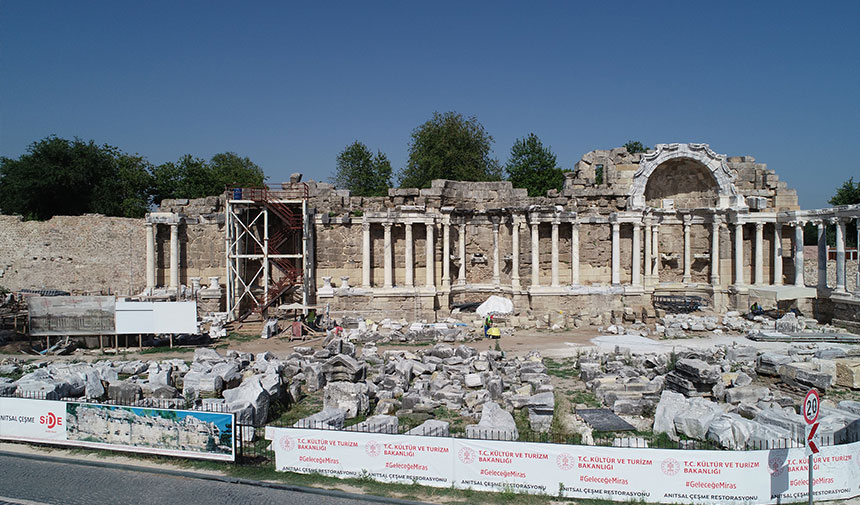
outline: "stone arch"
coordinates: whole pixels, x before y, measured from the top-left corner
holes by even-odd
[[[721,209],[746,207],[743,197],[739,195],[733,181],[735,176],[728,168],[725,157],[712,151],[707,144],[672,143],[674,144],[657,144],[655,151],[643,154],[640,162],[640,166],[634,176],[628,199],[628,206],[632,209],[642,209],[646,207],[645,193],[647,184],[650,177],[659,166],[668,161],[683,159],[693,160],[704,166],[715,180],[717,187],[717,206]]]

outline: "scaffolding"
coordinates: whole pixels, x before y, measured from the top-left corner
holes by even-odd
[[[312,238],[313,229],[308,200],[308,186],[303,183],[286,183],[275,187],[249,188],[228,188],[226,202],[226,254],[227,310],[230,320],[243,319],[254,313],[261,314],[265,318],[270,307],[284,302],[296,308],[299,304],[306,315],[313,291]]]

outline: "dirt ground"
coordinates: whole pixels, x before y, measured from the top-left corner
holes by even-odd
[[[496,343],[509,357],[524,356],[533,350],[544,352],[553,350],[557,351],[591,345],[590,340],[599,334],[596,328],[582,328],[560,332],[551,332],[547,330],[518,330],[511,336],[502,336],[499,340],[487,339],[464,342],[480,351],[496,349]],[[167,347],[145,348],[142,354],[136,344],[135,338],[130,340],[131,347],[125,347],[121,338],[119,348],[107,347],[103,352],[98,349],[80,349],[69,355],[63,356],[41,356],[28,352],[29,344],[27,340],[20,340],[0,347],[0,358],[37,359],[43,361],[95,361],[114,357],[125,360],[133,359],[150,360],[177,358],[190,360],[196,347],[190,346],[171,349]],[[260,328],[259,323],[238,324],[232,331],[242,336],[218,340],[209,345],[222,353],[231,350],[254,353],[269,351],[278,356],[288,356],[295,347],[302,346],[321,347],[325,337],[309,337],[303,340],[290,340],[286,333],[282,336],[266,339],[259,338]],[[388,343],[377,345],[380,352],[391,349],[419,350],[430,344]]]

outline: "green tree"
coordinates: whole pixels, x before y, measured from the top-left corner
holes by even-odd
[[[627,151],[627,152],[631,154],[640,153],[644,153],[648,151],[651,147],[646,146],[640,141],[636,141],[630,140],[623,146]]]
[[[339,153],[336,160],[336,172],[331,181],[339,188],[349,189],[354,196],[385,196],[391,184],[392,167],[386,155],[380,151],[374,156],[367,146],[361,142],[355,141]]]
[[[401,172],[399,178],[401,187],[427,188],[433,179],[445,179],[469,181],[484,181],[499,180],[501,176],[501,168],[497,160],[490,156],[493,139],[475,117],[465,118],[457,112],[434,113],[432,118],[418,127],[412,132],[407,165]]]
[[[224,192],[225,188],[229,186],[240,187],[257,187],[263,185],[266,177],[262,169],[247,157],[242,157],[233,152],[226,152],[214,155],[209,162],[209,167],[211,171],[212,182],[213,188],[218,187],[218,192],[213,194],[220,194]]]
[[[109,145],[99,146],[92,141],[85,142],[77,138],[71,141],[53,136],[49,136],[28,146],[27,153],[16,160],[8,158],[0,159],[0,211],[7,214],[19,214],[28,219],[48,219],[55,215],[80,215],[84,213],[99,213],[112,216],[141,217],[146,211],[149,199],[148,165],[142,158],[128,155]]]
[[[853,176],[849,180],[845,181],[842,186],[838,188],[834,196],[829,201],[829,203],[836,206],[860,204],[860,182],[855,184],[853,181]]]
[[[187,154],[183,156],[176,162],[167,162],[153,168],[153,193],[154,203],[158,203],[167,198],[198,198],[223,194],[227,186],[235,185],[240,187],[261,186],[265,180],[264,172],[247,157],[243,158],[231,152],[214,155],[208,163],[203,159]]]
[[[564,180],[563,170],[557,166],[557,158],[548,147],[544,147],[541,141],[534,133],[530,133],[526,138],[518,139],[512,147],[510,157],[505,166],[507,177],[514,187],[527,188],[529,196],[545,196],[548,190],[553,189],[561,190]]]

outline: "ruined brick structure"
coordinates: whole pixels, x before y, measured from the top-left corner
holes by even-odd
[[[676,294],[701,296],[717,311],[747,307],[756,299],[767,305],[794,303],[825,318],[854,324],[860,303],[856,285],[856,262],[845,260],[845,224],[860,217],[860,206],[801,211],[796,194],[770,170],[750,157],[719,156],[704,144],[661,144],[646,154],[628,154],[623,148],[587,152],[566,177],[563,190],[534,198],[507,182],[478,183],[437,180],[428,189],[390,189],[388,197],[358,198],[324,183],[284,183],[286,190],[300,184],[307,189],[305,238],[310,245],[304,280],[310,292],[309,305],[328,305],[335,315],[356,311],[374,319],[393,317],[433,320],[445,317],[460,303],[481,301],[493,293],[509,297],[520,314],[562,314],[571,323],[607,324],[614,316],[638,320],[653,314],[653,295]],[[249,272],[231,273],[227,266],[230,244],[225,216],[231,199],[167,200],[144,221],[102,217],[56,218],[45,223],[22,223],[10,217],[1,218],[15,231],[1,231],[0,282],[10,288],[45,287],[93,291],[107,285],[116,294],[150,292],[163,285],[169,293],[209,278],[210,290],[225,282],[231,296],[245,282],[250,293],[266,291]],[[55,231],[63,220],[77,220],[77,229],[88,230],[91,225],[106,226],[98,248],[79,246],[72,231]],[[822,238],[815,258],[803,254],[802,227],[807,222],[818,223]],[[829,225],[837,231],[836,259],[830,261],[831,276],[803,274],[805,269],[826,273],[824,233]],[[91,277],[68,274],[69,265],[29,258],[69,257],[72,265],[87,263]],[[265,236],[262,218],[249,233]],[[28,261],[49,272],[28,269]],[[264,269],[262,263],[244,267]]]

